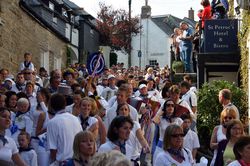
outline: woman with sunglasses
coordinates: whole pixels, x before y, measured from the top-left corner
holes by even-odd
[[[164,134],[163,145],[163,151],[158,154],[154,161],[154,164],[152,165],[159,166],[185,166],[192,166],[194,163],[193,159],[192,154],[188,149],[183,148],[183,141],[184,133],[182,127],[176,124],[170,124],[166,129]]]
[[[139,165],[140,155],[142,151],[142,148],[144,153],[149,152],[149,146],[147,140],[145,139],[140,125],[139,122],[135,121],[133,121],[134,123],[133,127],[130,133],[129,139],[125,142],[132,148],[128,148],[127,153],[129,155],[125,155],[136,165]],[[116,111],[118,116],[121,116],[130,117],[130,112],[129,105],[126,103],[122,103],[117,106],[117,110]]]
[[[159,136],[159,140],[157,144],[156,149],[153,155],[153,161],[156,158],[159,153],[159,152],[163,151],[162,146],[163,148],[163,143],[164,133],[167,127],[172,124],[176,124],[180,126],[182,123],[183,122],[181,118],[177,117],[174,116],[175,109],[174,108],[174,101],[171,99],[167,99],[163,105],[162,112],[163,112],[159,122],[157,121],[154,122],[159,126],[159,132],[160,130]]]
[[[234,108],[230,107],[226,107],[221,113],[220,118],[220,125],[216,126],[213,130],[210,142],[210,148],[214,150],[213,158],[211,162],[210,166],[214,166],[215,161],[217,154],[217,150],[219,142],[223,141],[221,140],[226,140],[226,134],[228,122],[229,122],[233,119],[236,119],[237,115],[237,114]]]
[[[240,137],[244,135],[244,129],[243,125],[240,120],[235,119],[231,121],[230,121],[227,127],[226,138],[228,139],[220,141],[218,145],[218,151],[214,166],[215,165],[218,166],[222,166],[227,165],[232,162],[235,158],[233,151],[233,146],[234,148],[235,143]]]
[[[7,108],[1,107],[0,110],[0,161],[4,161],[10,165],[14,162],[16,166],[24,166],[26,165],[24,161],[21,158],[18,152],[18,150],[17,146],[15,142],[12,138],[5,135],[5,130],[9,128],[11,123],[11,114],[9,110]]]

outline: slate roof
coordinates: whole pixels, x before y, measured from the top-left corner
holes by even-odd
[[[180,22],[185,21],[193,27],[195,27],[196,22],[195,21],[185,17],[184,19],[181,19],[177,17],[173,16],[169,14],[168,15],[152,16],[151,19],[155,24],[167,34],[168,34],[170,37],[172,33],[173,35],[174,29],[174,28],[179,27]]]

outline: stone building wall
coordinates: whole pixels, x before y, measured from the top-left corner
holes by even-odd
[[[23,60],[23,54],[26,52],[30,52],[33,54],[32,61],[37,69],[45,65],[48,71],[50,71],[56,68],[57,59],[61,59],[61,66],[63,69],[66,65],[66,50],[67,44],[44,26],[39,23],[32,17],[25,12],[19,5],[19,0],[0,0],[0,68],[6,68],[10,70],[13,74],[17,72],[20,64]],[[44,54],[46,54],[46,60],[41,60]],[[47,64],[49,61],[49,65]]]

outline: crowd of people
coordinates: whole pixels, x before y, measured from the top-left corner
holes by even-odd
[[[206,20],[217,19],[226,19],[228,18],[229,6],[228,0],[212,0],[210,4],[210,0],[201,0],[201,5],[203,8],[198,11],[197,16],[198,16],[200,20],[199,21],[194,28],[196,29],[194,29],[187,23],[189,22],[182,22],[180,23],[180,27],[176,27],[172,36],[173,40],[173,44],[175,53],[175,60],[184,62],[185,73],[192,73],[196,71],[195,62],[197,53],[203,52],[204,50],[204,42],[205,38],[204,33],[205,22]]]
[[[137,67],[124,68],[122,64],[114,65],[110,68],[105,68],[101,76],[89,75],[85,65],[74,64],[69,68],[63,70],[57,69],[48,73],[42,66],[37,73],[31,59],[31,53],[24,53],[24,61],[20,66],[20,70],[17,74],[10,73],[8,69],[0,69],[1,83],[0,91],[0,165],[10,165],[15,164],[19,166],[38,166],[119,165],[145,165],[168,166],[172,165],[185,166],[199,164],[208,164],[206,159],[198,162],[197,151],[200,147],[196,126],[197,118],[197,90],[192,83],[192,79],[189,75],[185,75],[180,83],[172,83],[169,67],[151,67],[141,70]],[[218,99],[223,107],[220,118],[220,124],[214,128],[210,144],[215,153],[211,165],[220,166],[230,164],[230,166],[239,165],[250,165],[249,151],[250,147],[249,136],[245,136],[242,124],[239,119],[240,115],[236,106],[231,103],[232,94],[229,89],[222,89],[218,95]]]

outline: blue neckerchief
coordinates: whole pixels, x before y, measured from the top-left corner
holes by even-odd
[[[171,148],[167,149],[168,152],[173,155],[177,156],[179,158],[184,160],[185,162],[185,159],[181,152],[182,152],[181,147],[180,149],[176,149]]]
[[[25,113],[18,111],[16,114],[15,118],[16,116],[16,118],[20,116],[21,115],[25,114],[26,112]]]
[[[8,143],[8,141],[5,137],[5,135],[0,135],[0,139],[3,143],[4,146],[6,143]]]
[[[87,130],[86,129],[89,125],[88,121],[89,117],[85,118],[82,117],[82,115],[80,115],[80,119],[82,128],[83,130]]]
[[[172,115],[168,116],[167,115],[163,115],[162,118],[167,120],[168,122],[172,123],[172,120],[173,116]]]
[[[26,148],[23,148],[19,147],[19,153],[22,152],[26,152],[31,150],[34,149],[30,147]]]
[[[29,68],[29,67],[31,63],[31,62],[24,61],[24,64],[25,68]]]
[[[11,133],[12,135],[18,131],[18,126],[14,124],[16,123],[14,122],[13,122],[10,128]]]
[[[122,143],[119,141],[115,142],[115,144],[119,146],[121,153],[124,153],[122,154],[126,155],[126,144],[125,140],[124,143]]]

